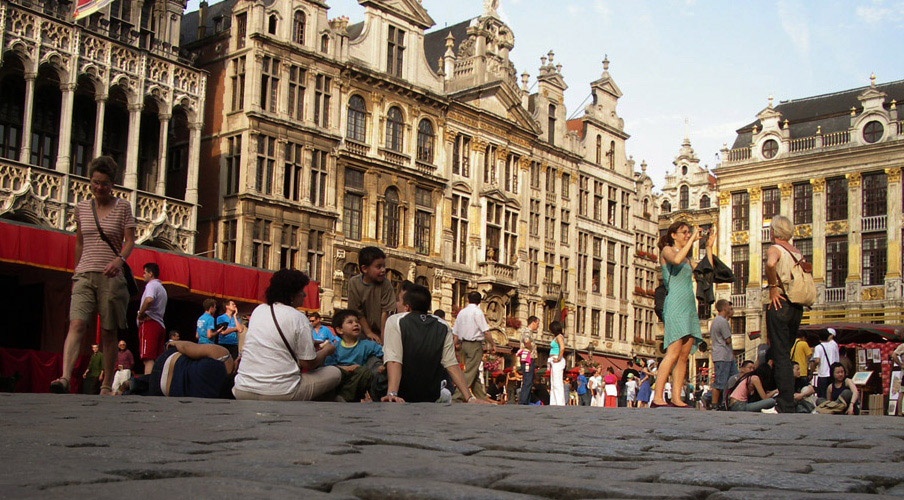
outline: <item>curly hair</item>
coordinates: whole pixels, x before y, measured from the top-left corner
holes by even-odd
[[[300,271],[292,269],[283,269],[273,274],[265,294],[267,304],[272,305],[278,302],[287,305],[291,305],[293,297],[307,286],[310,280],[307,275]]]

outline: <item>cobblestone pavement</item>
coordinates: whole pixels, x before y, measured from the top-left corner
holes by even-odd
[[[758,500],[904,497],[904,418],[750,414],[670,409],[649,410],[456,405],[410,405],[217,401],[182,399],[1,394],[0,399],[0,497],[95,498],[180,498],[226,496],[237,498],[487,499],[546,498],[569,499],[609,498],[730,499]]]

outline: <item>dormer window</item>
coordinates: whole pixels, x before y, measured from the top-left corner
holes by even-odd
[[[325,54],[328,53],[329,49],[329,44],[330,40],[328,35],[324,34],[321,38],[321,42],[320,51]]]
[[[393,76],[402,78],[403,54],[405,49],[404,42],[405,31],[390,25],[388,34],[387,57],[387,73]]]
[[[305,13],[302,11],[296,11],[294,15],[293,24],[293,39],[294,43],[302,45],[304,44],[306,17]]]
[[[687,166],[682,166],[681,169],[681,174],[686,176],[688,171]]]
[[[874,121],[867,123],[863,129],[863,137],[864,141],[871,144],[876,142],[880,140],[884,132],[884,128],[882,124],[878,121]]]
[[[762,147],[762,154],[765,159],[770,159],[774,158],[777,154],[779,147],[777,141],[773,139],[768,139],[770,140],[765,141]]]
[[[268,33],[272,35],[277,35],[278,19],[276,14],[270,14],[268,22]]]
[[[237,49],[241,49],[245,47],[245,41],[247,26],[247,13],[236,14],[236,21],[235,19],[236,29],[236,45]]]

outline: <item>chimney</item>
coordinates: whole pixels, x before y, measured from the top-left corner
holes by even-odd
[[[198,35],[198,39],[204,38],[206,34],[206,30],[208,10],[208,4],[207,0],[201,0],[199,7],[199,14]]]

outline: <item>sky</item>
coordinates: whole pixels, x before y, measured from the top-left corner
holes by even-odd
[[[644,159],[656,186],[660,189],[686,134],[702,163],[714,169],[723,143],[733,144],[736,129],[755,120],[755,115],[767,105],[770,94],[778,101],[830,93],[868,85],[873,72],[879,84],[904,78],[904,0],[732,1],[676,0],[501,0],[498,13],[516,35],[511,57],[519,74],[527,70],[534,86],[541,56],[553,49],[567,84],[566,103],[569,118],[583,108],[590,93],[589,83],[601,77],[603,58],[608,54],[610,74],[623,93],[617,109],[629,136],[625,149],[638,165]],[[439,29],[483,13],[483,0],[421,0]],[[328,0],[330,18],[346,14],[352,23],[363,20],[363,9],[356,0]],[[197,10],[198,0],[188,0],[188,10]]]

